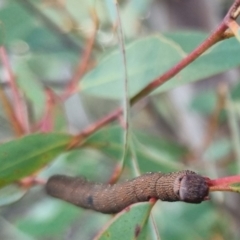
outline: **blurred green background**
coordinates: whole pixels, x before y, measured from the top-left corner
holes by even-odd
[[[123,70],[119,61],[119,49],[116,31],[116,10],[112,0],[97,1],[83,0],[1,0],[0,5],[1,41],[8,52],[11,65],[19,87],[26,101],[31,125],[35,126],[44,114],[46,103],[46,95],[44,89],[48,87],[58,94],[62,93],[67,86],[94,30],[93,11],[98,16],[99,24],[89,66],[89,71],[79,83],[79,92],[73,95],[55,109],[54,131],[63,132],[78,133],[122,104],[123,92],[121,82]],[[235,39],[229,39],[210,50],[171,81],[134,106],[131,111],[132,136],[137,161],[142,173],[149,171],[161,171],[166,172],[184,169],[191,169],[211,178],[238,174],[240,170],[240,131],[239,127],[240,113],[239,55],[240,45]],[[199,44],[219,23],[228,9],[231,1],[183,0],[121,0],[119,5],[127,52],[130,94],[134,95],[148,83],[171,67]],[[25,191],[14,184],[0,190],[0,239],[6,240],[17,239],[59,240],[92,239],[105,224],[110,220],[112,216],[81,209],[46,195],[42,186],[37,186]],[[213,193],[210,201],[197,205],[157,202],[152,211],[161,239],[171,240],[206,239],[210,240],[239,239],[240,212],[239,207],[240,197],[234,193]],[[84,147],[61,155],[39,173],[39,177],[45,179],[54,174],[81,175],[99,182],[106,182],[110,179],[117,163],[121,160],[123,149],[123,129],[116,123],[103,128],[88,139]],[[2,143],[14,137],[11,125],[1,104],[0,119],[0,138]],[[12,97],[4,68],[1,64],[0,80],[1,88]],[[127,164],[121,180],[133,177],[130,155]],[[150,233],[148,239],[155,239]]]

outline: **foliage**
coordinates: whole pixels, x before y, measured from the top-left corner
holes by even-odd
[[[232,22],[227,25],[232,31],[232,38],[214,42],[199,57],[190,53],[210,34],[191,30],[162,33],[152,33],[143,17],[147,15],[153,1],[121,1],[119,6],[109,0],[101,1],[53,1],[7,0],[0,7],[0,40],[1,76],[0,99],[1,105],[0,144],[0,239],[57,239],[127,239],[159,239],[158,232],[162,239],[216,239],[239,239],[239,232],[233,226],[239,219],[238,215],[232,215],[225,196],[212,193],[212,200],[198,205],[179,203],[148,202],[135,204],[114,217],[79,208],[47,196],[43,190],[45,181],[53,174],[82,175],[99,182],[116,181],[118,177],[122,179],[133,177],[137,174],[149,171],[160,171],[167,172],[190,168],[210,178],[217,178],[220,171],[233,176],[210,181],[211,191],[222,190],[239,192],[240,151],[239,106],[240,87],[238,71],[232,84],[226,81],[211,88],[201,90],[197,82],[206,83],[206,79],[240,66],[239,26]],[[184,143],[182,135],[189,136],[181,123],[187,114],[193,120],[196,113],[200,116],[206,127],[202,127],[198,121],[194,124],[203,132],[201,142],[197,148],[190,145],[198,131],[193,131],[192,139]],[[177,111],[179,106],[170,98],[173,89],[190,83],[197,91],[185,107],[186,112]],[[187,55],[196,57],[196,61],[190,60],[180,73],[174,72],[174,65],[185,61]],[[169,70],[175,73],[170,81],[157,82]],[[144,102],[145,106],[136,103],[148,95],[148,102]],[[121,42],[121,30],[125,33],[126,43]],[[136,104],[130,112],[128,105]],[[124,75],[127,71],[127,79],[124,86]],[[122,63],[126,53],[127,64]],[[139,39],[140,31],[138,25],[143,33]],[[148,91],[149,85],[154,86]],[[223,210],[226,214],[222,217]]]

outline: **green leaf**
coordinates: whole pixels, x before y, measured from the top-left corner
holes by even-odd
[[[42,168],[56,157],[62,153],[66,151],[68,145],[71,139],[71,135],[58,133],[53,133],[45,134],[39,133],[41,134],[36,134],[30,135],[4,143],[0,147],[0,188],[8,184],[31,174]]]
[[[8,186],[7,186],[1,189],[0,190],[0,207],[10,204],[17,201],[24,196],[27,191],[28,190],[19,187],[18,185],[13,184]]]
[[[231,189],[235,192],[236,192],[240,193],[240,182],[236,183],[234,183],[229,185],[230,189]]]
[[[203,34],[196,35],[178,33],[180,35],[171,35],[171,39],[167,39],[161,36],[154,36],[139,40],[134,41],[126,46],[127,65],[130,91],[130,96],[134,95],[155,79],[171,68],[185,56],[183,51],[180,46],[186,51],[189,51],[203,39]],[[240,65],[240,59],[238,54],[235,54],[240,51],[240,47],[239,42],[235,39],[229,39],[219,43],[214,46],[183,70],[175,77],[158,88],[156,92],[163,92],[184,84],[200,80],[223,72],[238,66]],[[121,77],[122,65],[118,51],[114,51],[102,60],[97,67],[87,74],[83,79],[80,88],[83,92],[106,98],[116,99],[121,97],[122,95]],[[185,46],[188,43],[190,47]]]
[[[5,28],[4,30],[4,25],[0,20],[0,47],[4,44],[5,40],[5,30],[4,32]]]
[[[39,240],[51,239],[58,240],[66,240],[66,234],[71,232],[71,239],[79,239],[79,235],[81,239],[92,239],[93,234],[99,230],[111,217],[110,215],[85,210],[77,207],[68,203],[51,198],[48,197],[38,202],[36,202],[25,212],[20,215],[15,219],[15,223],[20,231]]]
[[[17,223],[18,228],[23,232],[31,236],[36,237],[55,237],[55,239],[63,239],[62,236],[67,229],[68,231],[68,226],[74,222],[77,217],[81,216],[81,211],[74,206],[63,202],[57,202],[50,199],[45,199],[44,201],[40,202],[32,207],[28,212],[27,216],[22,216]],[[42,211],[43,207],[45,210],[44,212]]]
[[[237,85],[232,86],[230,94],[231,94],[231,98],[235,101],[240,101],[240,81],[239,81],[235,84]]]
[[[169,38],[180,45],[183,50],[188,53],[195,49],[202,41],[207,38],[208,34],[204,32],[198,31],[175,31],[177,32],[173,32],[164,34],[167,38]]]
[[[149,217],[153,204],[153,203],[148,202],[146,203],[138,203],[130,206],[115,216],[112,220],[102,231],[95,239],[96,240],[103,240],[112,239],[116,240],[129,239],[129,240],[134,239],[139,239],[139,237],[142,239],[141,233]],[[144,234],[146,234],[146,231],[144,231]]]
[[[40,84],[37,80],[36,76],[33,73],[29,67],[25,58],[20,58],[22,59],[18,62],[16,71],[18,78],[17,77],[17,82],[19,86],[23,91],[27,98],[31,101],[33,109],[35,114],[34,115],[35,119],[37,119],[42,116],[46,103],[45,95],[43,87]]]
[[[158,227],[160,233],[161,239],[179,240],[206,239],[211,239],[212,234],[217,232],[226,238],[227,238],[222,227],[227,224],[227,220],[222,218],[220,213],[219,213],[213,208],[211,203],[206,201],[200,204],[188,204],[180,202],[171,203],[163,202],[159,202],[155,206],[152,212],[156,222],[156,226]]]
[[[217,105],[217,95],[216,91],[212,90],[207,90],[194,95],[193,101],[192,101],[190,106],[191,110],[193,110],[201,113],[202,114],[208,115],[212,114],[214,110]]]
[[[54,53],[52,54],[56,53],[57,54],[63,52],[61,53],[67,52],[68,49],[61,43],[60,38],[59,38],[50,30],[46,28],[39,26],[40,27],[36,27],[29,32],[29,34],[27,34],[25,38],[26,42],[28,42],[31,49],[32,50],[36,52],[45,53],[47,54]]]
[[[36,27],[35,23],[28,12],[27,12],[14,1],[9,1],[4,4],[0,11],[1,21],[4,23],[6,31],[6,42],[8,43],[14,40],[22,38],[33,29]]]
[[[212,76],[226,71],[239,66],[240,64],[240,59],[237,53],[240,52],[240,45],[238,41],[234,38],[225,40],[215,45],[206,52],[195,61],[189,65],[173,78],[165,84],[158,89],[158,92],[163,92],[184,84],[186,84],[206,78],[210,77]],[[189,39],[184,39],[187,41]]]
[[[0,20],[4,23],[6,31],[6,44],[12,43],[16,44],[20,40],[27,42],[32,50],[40,50],[49,52],[53,52],[57,50],[63,50],[61,42],[59,38],[54,35],[54,33],[49,30],[44,26],[43,28],[41,25],[41,21],[39,22],[37,16],[33,15],[28,11],[26,11],[26,8],[17,1],[7,1],[0,10],[0,16],[1,16]],[[25,6],[29,4],[27,4],[27,2]]]
[[[68,77],[68,76],[63,75],[59,69],[63,69],[66,64],[66,63],[73,64],[74,60],[74,56],[70,54],[52,53],[49,50],[48,53],[44,53],[32,54],[28,61],[28,64],[31,71],[35,76],[40,76],[41,79],[46,79],[51,82],[53,86],[59,84],[59,79],[69,78]]]
[[[9,222],[9,218],[7,221],[3,216],[1,217],[0,218],[0,224],[1,228],[0,235],[0,239],[12,240],[16,239],[21,240],[35,240],[35,239],[31,237],[26,234],[23,233],[16,228],[15,225]]]
[[[183,165],[177,161],[183,157],[187,152],[185,148],[173,142],[167,141],[155,136],[145,133],[140,133],[136,131],[134,132],[135,136],[136,146],[135,152],[136,151],[137,158],[140,168],[142,172],[153,171],[170,171],[179,170]],[[93,135],[89,137],[85,143],[85,147],[86,146],[96,149],[102,152],[106,155],[118,161],[121,159],[123,149],[122,138],[122,129],[116,126],[114,127],[105,128],[97,132]],[[129,154],[128,156],[129,160],[130,158]],[[129,161],[126,162],[129,163]]]
[[[155,36],[135,41],[127,45],[126,46],[127,67],[129,83],[129,91],[131,97],[140,90],[149,82],[163,73],[180,60],[181,60],[185,53],[173,42],[168,40],[161,36]],[[122,77],[123,65],[119,51],[114,51],[101,61],[97,67],[83,78],[81,82],[81,87],[82,91],[107,98],[121,98],[123,94]]]

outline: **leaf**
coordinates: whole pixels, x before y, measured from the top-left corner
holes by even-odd
[[[142,172],[153,171],[170,171],[179,170],[182,166],[182,164],[178,162],[187,152],[185,148],[173,142],[167,141],[155,136],[145,133],[140,133],[136,131],[134,132],[137,143],[135,144],[136,148],[135,150],[140,168]],[[89,137],[85,143],[85,147],[86,146],[96,149],[102,152],[109,157],[118,161],[121,159],[123,149],[122,140],[122,128],[115,126],[102,129]],[[128,163],[130,161],[125,161]]]
[[[66,49],[58,36],[56,36],[56,32],[52,31],[48,27],[43,25],[41,19],[39,22],[39,15],[33,14],[32,10],[28,12],[28,3],[23,4],[19,1],[6,1],[3,5],[0,10],[1,21],[4,23],[6,31],[6,43],[12,47],[12,44],[16,46],[21,42],[27,43],[31,50],[32,51],[40,51],[49,53],[53,52],[62,51],[66,51]],[[32,3],[36,8],[38,4]],[[60,18],[57,23],[61,22]],[[41,11],[42,9],[38,9]]]
[[[4,23],[6,31],[6,43],[8,43],[14,41],[14,40],[22,38],[33,29],[37,26],[36,25],[34,21],[32,19],[30,14],[28,13],[14,1],[9,1],[4,4],[3,5],[0,10],[1,20]]]
[[[237,83],[233,86],[232,86],[230,94],[232,99],[235,101],[240,101],[240,81],[237,82],[239,83]]]
[[[84,210],[75,206],[62,201],[58,201],[55,199],[46,198],[48,199],[42,199],[36,203],[32,205],[28,210],[20,215],[15,219],[15,223],[20,231],[39,240],[41,239],[46,240],[44,239],[64,240],[67,233],[71,233],[71,239],[79,239],[79,235],[81,240],[92,239],[94,232],[99,231],[102,225],[110,219],[109,215]]]
[[[235,192],[236,192],[240,193],[240,182],[236,183],[234,183],[230,185],[230,188]]]
[[[35,112],[34,117],[37,119],[41,116],[45,107],[46,100],[45,98],[45,94],[43,88],[37,80],[37,77],[33,74],[26,61],[26,59],[22,58],[18,62],[16,71],[17,77],[18,75],[17,82],[18,84],[21,89],[30,101],[31,101],[34,112]],[[28,90],[31,89],[31,91]]]
[[[220,73],[224,72],[240,65],[240,60],[239,56],[240,48],[240,44],[236,39],[232,38],[232,39],[225,40],[215,45],[206,52],[195,61],[189,65],[173,78],[158,89],[158,92],[163,92],[184,84],[186,84],[210,77]],[[188,39],[185,40],[188,41]]]
[[[115,216],[107,226],[100,233],[95,239],[96,240],[103,240],[112,239],[116,240],[129,239],[129,240],[134,239],[138,239],[139,236],[141,236],[141,233],[147,221],[153,205],[153,202],[148,202],[146,203],[138,203],[130,206]],[[144,230],[144,234],[146,233]]]
[[[198,43],[196,35],[178,33],[180,34],[171,35],[171,39],[167,39],[161,36],[154,36],[132,42],[126,46],[127,63],[129,82],[130,96],[133,96],[156,78],[160,76],[172,67],[183,58],[184,53],[179,46],[181,46],[187,51],[189,51]],[[223,72],[238,66],[240,65],[240,60],[238,52],[240,52],[240,43],[235,39],[228,39],[217,44],[210,49],[183,70],[176,76],[158,88],[155,92],[165,92],[178,86],[203,79]],[[121,77],[121,70],[122,72],[120,57],[116,50],[102,60],[95,69],[94,69],[86,75],[81,83],[80,89],[85,93],[112,99],[120,98],[122,96]],[[199,34],[199,40],[202,40],[204,35]],[[186,43],[189,43],[190,47],[186,47]]]
[[[203,41],[207,38],[208,34],[204,32],[198,31],[175,31],[177,32],[172,32],[164,34],[167,38],[169,38],[180,45],[184,52],[190,53],[195,48]]]
[[[16,239],[21,240],[35,240],[35,239],[31,237],[26,234],[23,233],[16,228],[14,224],[10,223],[9,218],[7,221],[3,216],[1,217],[0,218],[0,224],[1,228],[0,235],[0,239],[12,240]]]
[[[5,28],[4,30],[4,25],[0,20],[0,47],[4,44],[5,40],[5,30],[4,32]]]
[[[46,28],[40,26],[38,27],[34,26],[36,27],[30,31],[29,34],[27,34],[25,38],[26,42],[28,42],[30,47],[32,51],[44,53],[48,54],[52,54],[56,53],[57,54],[63,52],[61,53],[66,53],[68,49],[64,46],[58,37],[50,30]]]
[[[219,227],[222,225],[225,226],[227,222],[226,218],[221,218],[221,214],[216,211],[212,206],[211,202],[205,202],[201,204],[188,204],[179,202],[174,203],[160,202],[156,204],[152,212],[156,222],[158,228],[160,233],[161,239],[181,240],[204,239],[211,239],[212,234],[221,234],[221,236],[225,236],[223,239],[227,238],[225,234],[224,228]],[[218,226],[218,228],[215,227]]]
[[[31,236],[36,237],[48,238],[50,236],[56,239],[62,239],[61,237],[68,228],[69,225],[75,221],[77,217],[81,216],[81,211],[74,206],[63,202],[57,202],[50,199],[44,199],[44,201],[40,201],[29,209],[27,216],[22,216],[17,222],[18,228],[23,232]],[[45,211],[41,210],[45,208]]]
[[[12,185],[7,186],[1,189],[0,190],[0,207],[13,203],[17,201],[24,196],[27,191],[28,190],[23,189],[16,185],[12,184]]]
[[[53,133],[45,134],[39,133],[41,134],[36,134],[30,135],[4,143],[0,147],[0,187],[4,186],[31,174],[37,171],[42,168],[56,157],[62,153],[66,151],[68,145],[71,139],[71,135],[58,133]]]
[[[163,73],[180,60],[181,60],[184,54],[182,50],[173,42],[168,40],[159,35],[135,41],[127,45],[126,46],[126,51],[127,65],[129,84],[129,93],[131,97],[140,90],[149,82]],[[85,76],[81,82],[81,86],[80,87],[82,91],[107,98],[121,98],[123,89],[122,84],[122,72],[123,70],[121,57],[119,51],[114,51],[101,61],[96,68]]]
[[[212,114],[217,104],[217,94],[215,90],[206,90],[208,91],[203,91],[195,95],[192,102],[190,107],[192,111],[193,110],[199,112],[202,114],[208,115]]]

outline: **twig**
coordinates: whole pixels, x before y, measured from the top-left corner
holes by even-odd
[[[46,184],[46,180],[38,178],[34,175],[30,176],[29,176],[22,179],[17,182],[20,187],[24,189],[28,189],[34,186],[39,185],[44,185]]]
[[[229,21],[228,26],[231,30],[234,36],[240,41],[240,33],[239,31],[240,27],[236,21],[232,20],[233,21]]]
[[[45,90],[46,100],[46,105],[45,109],[44,116],[40,122],[38,128],[42,132],[49,132],[53,130],[54,124],[54,110],[56,99],[54,94],[50,89],[46,88]]]
[[[76,71],[73,76],[68,85],[65,92],[63,93],[62,98],[65,99],[67,98],[76,91],[77,91],[78,87],[78,83],[81,79],[82,77],[85,73],[87,69],[90,58],[94,44],[99,24],[97,15],[95,11],[93,9],[92,11],[92,17],[94,24],[94,29],[92,35],[89,39],[87,39],[86,47],[81,55],[83,55],[78,64],[77,63]]]
[[[11,68],[7,54],[4,47],[2,45],[0,48],[0,57],[3,65],[7,73],[7,81],[9,82],[10,88],[12,92],[13,100],[13,104],[14,108],[13,110],[15,114],[15,116],[18,121],[18,125],[21,125],[21,128],[18,129],[21,130],[19,129],[26,131],[28,130],[28,118],[27,118],[24,104],[17,87],[15,78]],[[20,133],[20,131],[17,132]]]
[[[24,131],[15,114],[13,107],[11,103],[7,97],[5,93],[0,86],[0,96],[1,102],[6,113],[11,123],[12,128],[13,126],[14,131],[18,137],[24,134]]]
[[[208,184],[209,186],[209,190],[212,191],[226,191],[235,192],[239,192],[240,176],[240,175],[236,175],[234,176],[230,176],[217,179],[211,180],[212,179],[207,179]],[[234,184],[236,184],[236,187],[234,187]]]
[[[235,0],[225,17],[215,31],[201,44],[193,51],[186,57],[168,71],[158,78],[153,81],[143,89],[130,100],[130,105],[133,105],[154,90],[161,85],[169,80],[177,74],[188,65],[191,63],[203,53],[219,41],[225,39],[227,30],[228,30],[228,26],[229,22],[235,19],[239,16],[240,12],[239,13],[240,5],[240,0]],[[77,139],[81,140],[85,137],[90,135],[102,127],[115,120],[121,115],[123,111],[122,108],[119,108],[95,123],[76,136],[75,141],[77,141]],[[75,146],[76,144],[78,142],[75,142]]]
[[[231,19],[233,18],[237,18],[239,14],[239,10],[240,0],[236,0],[228,12],[226,16],[214,32],[201,44],[187,56],[181,61],[164,74],[153,81],[143,89],[131,99],[131,103],[132,105],[147,95],[161,85],[173,77],[178,73],[184,68],[198,58],[198,57],[212,46],[225,37],[224,33],[228,28],[228,23],[233,20]]]
[[[81,132],[77,135],[76,135],[70,144],[69,143],[68,149],[73,149],[71,148],[77,147],[82,144],[82,141],[89,136],[109,123],[119,118],[119,117],[122,113],[122,109],[120,108],[119,108],[112,112],[108,115],[99,120],[95,123],[86,128]]]
[[[129,97],[128,79],[127,66],[126,52],[125,49],[124,38],[122,28],[121,19],[119,10],[119,6],[117,0],[113,0],[113,4],[115,4],[116,14],[117,34],[119,47],[122,59],[123,65],[123,89],[124,87],[123,95],[123,107],[124,123],[123,144],[123,151],[120,164],[118,165],[117,166],[112,177],[111,178],[111,182],[116,182],[119,178],[126,163],[127,153],[128,155],[128,153],[129,148],[131,152],[130,140],[131,142],[130,135],[130,130],[131,132],[130,124],[131,126],[129,115],[130,110]]]

